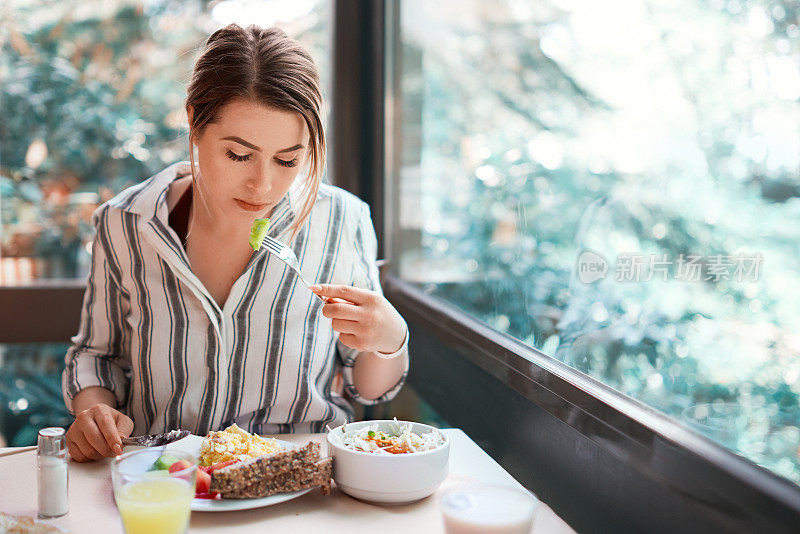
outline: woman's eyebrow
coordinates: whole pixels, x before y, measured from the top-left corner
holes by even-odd
[[[236,136],[228,136],[221,139],[224,140],[230,140],[241,144],[247,147],[257,151],[261,151],[261,148],[246,141]],[[276,154],[291,152],[305,147],[301,144],[294,145],[294,146],[277,151]]]
[[[277,151],[276,153],[282,153],[291,152],[300,149],[304,148],[304,145],[300,144],[299,144],[294,145],[294,146]]]
[[[246,141],[236,136],[230,136],[222,138],[222,140],[230,140],[241,144],[245,146],[254,150],[259,151],[261,150],[261,148]]]

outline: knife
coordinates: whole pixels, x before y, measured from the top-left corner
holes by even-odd
[[[165,445],[179,440],[189,435],[191,431],[187,430],[172,430],[165,433],[132,437],[122,437],[122,445],[135,445],[148,447]]]

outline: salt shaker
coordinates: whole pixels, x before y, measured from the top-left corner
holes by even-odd
[[[68,511],[68,469],[66,453],[65,429],[57,427],[49,427],[39,430],[38,435],[37,468],[38,502],[38,517],[43,518],[50,518],[64,516]]]

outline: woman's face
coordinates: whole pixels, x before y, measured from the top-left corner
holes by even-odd
[[[308,151],[308,136],[305,122],[299,113],[278,110],[243,100],[234,100],[221,108],[215,123],[208,124],[195,143],[198,148],[198,162],[200,169],[200,184],[201,204],[205,204],[214,220],[223,224],[240,222],[250,224],[253,219],[268,217],[275,206],[285,195],[305,162]]]

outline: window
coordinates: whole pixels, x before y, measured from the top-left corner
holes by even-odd
[[[397,80],[399,88],[397,198],[392,255],[399,264],[399,275],[493,326],[652,407],[795,483],[800,483],[800,359],[798,274],[796,213],[800,208],[800,32],[797,5],[774,1],[588,2],[555,1],[429,2],[406,0],[401,4]]]

